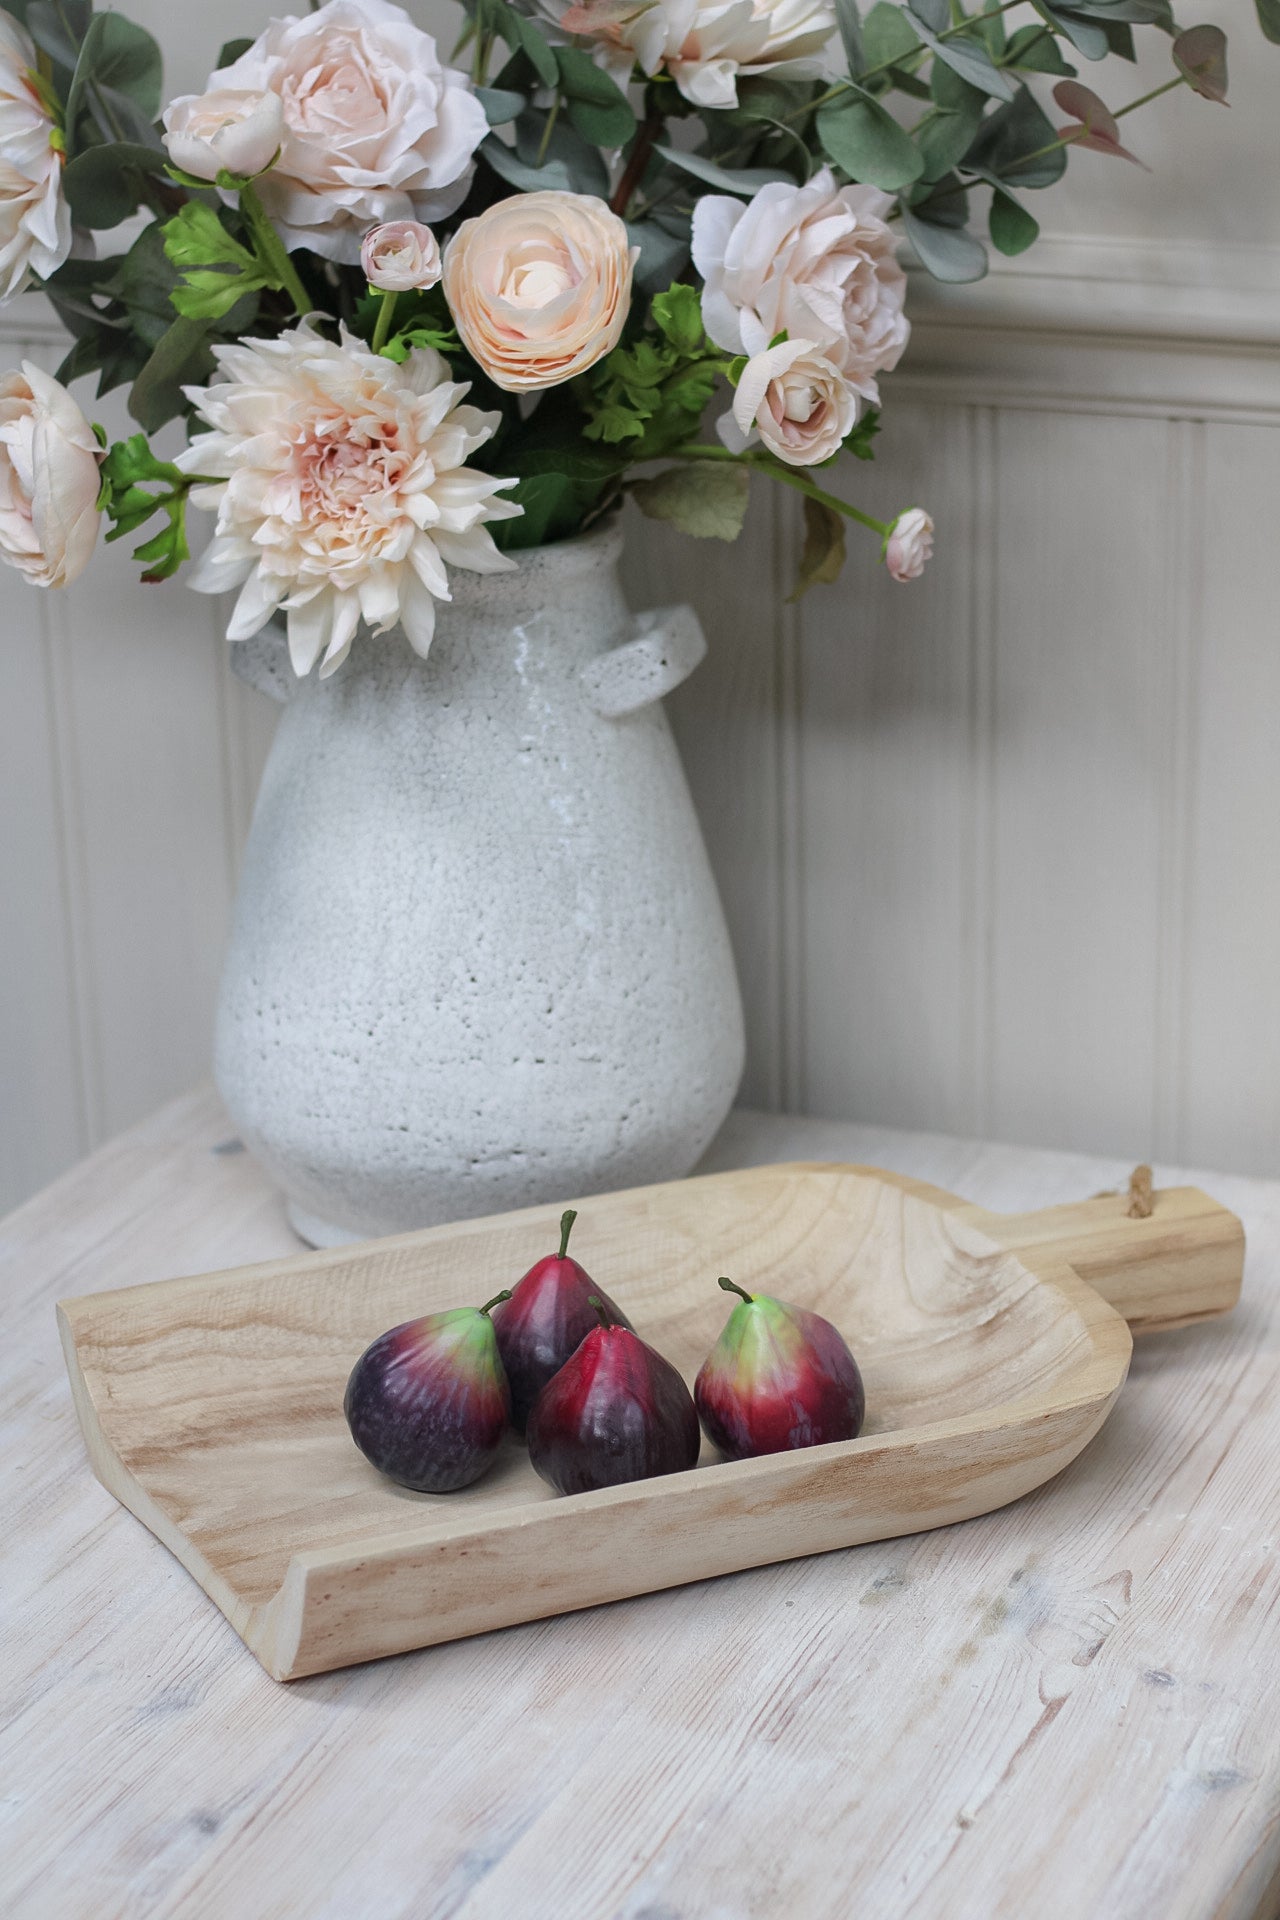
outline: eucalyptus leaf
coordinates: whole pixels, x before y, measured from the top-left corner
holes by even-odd
[[[836,20],[851,76],[856,79],[865,70],[867,63],[864,49],[861,17],[857,0],[835,0]]]
[[[921,218],[900,201],[903,230],[923,265],[933,278],[946,283],[967,283],[983,278],[988,270],[987,252],[981,242],[963,228],[940,224]]]
[[[521,191],[555,190],[590,194],[606,198],[608,191],[608,175],[601,155],[568,129],[558,125],[553,131],[544,162],[540,167],[525,160],[491,132],[478,150],[501,179]],[[529,115],[541,124],[544,116]]]
[[[217,59],[216,70],[220,71],[236,63],[255,43],[248,37],[238,37],[223,44]]]
[[[673,230],[653,219],[638,222],[627,222],[629,243],[640,248],[640,256],[635,267],[635,282],[643,293],[651,293],[665,289],[684,269],[689,259],[690,241],[687,221],[683,231]]]
[[[917,0],[916,7],[907,9],[910,18],[921,39],[931,48],[936,57],[965,81],[989,96],[1008,102],[1014,98],[1014,87],[1008,79],[994,64],[983,46],[977,41],[961,36],[946,40],[938,38],[919,15]]]
[[[1044,188],[1060,179],[1068,163],[1064,148],[1045,153],[1038,151],[1055,140],[1058,133],[1028,89],[1021,85],[1012,104],[1000,107],[983,122],[965,159],[974,172],[986,172],[1026,188]]]
[[[894,64],[918,51],[920,47],[919,39],[902,9],[883,0],[878,0],[864,19],[862,37],[867,70]]]
[[[1053,30],[1064,35],[1084,58],[1095,61],[1105,58],[1110,49],[1108,35],[1103,26],[1070,13],[1064,8],[1052,6],[1045,0],[1033,0],[1037,11]]]
[[[1174,27],[1171,0],[1069,0],[1065,10],[1074,15],[1104,22],[1118,22],[1137,25],[1152,25],[1170,33]]]
[[[925,162],[924,179],[938,180],[958,164],[968,151],[981,123],[986,100],[982,94],[957,82],[966,97],[956,107],[936,107],[932,115],[916,130],[915,139]],[[950,72],[945,67],[934,71]]]
[[[166,158],[162,150],[138,144],[123,142],[87,147],[65,166],[61,180],[74,224],[96,230],[112,229],[130,216],[142,201],[140,177],[145,174],[164,175]]]
[[[32,0],[19,17],[23,20],[37,46],[49,56],[56,66],[69,73],[74,71],[81,43],[92,19],[92,0]],[[15,11],[11,5],[6,10]]]
[[[499,29],[508,46],[525,54],[541,82],[547,87],[556,87],[559,77],[557,55],[533,21],[506,7],[503,11],[503,20]]]
[[[130,100],[148,120],[154,119],[160,108],[162,69],[160,49],[152,36],[119,13],[110,12],[93,15],[82,43],[66,104],[66,126],[73,130],[86,104],[85,91],[90,82],[101,88],[108,88]]]
[[[922,22],[927,31],[935,35],[942,33],[951,25],[950,0],[912,0],[912,4],[906,9],[917,32]]]
[[[856,182],[872,184],[893,193],[922,176],[926,161],[913,140],[879,102],[859,89],[851,88],[819,109],[816,121],[817,133],[827,156]]]
[[[525,108],[527,103],[524,94],[514,91],[483,86],[476,86],[474,92],[485,112],[490,126],[505,124],[515,119]]]
[[[183,385],[203,385],[215,365],[209,342],[209,323],[179,316],[159,339],[131,387],[128,404],[131,415],[148,434],[185,412],[187,403],[182,391]]]
[[[1255,0],[1256,11],[1260,27],[1266,39],[1274,44],[1280,44],[1280,0]]]
[[[1062,76],[1074,76],[1076,70],[1065,61],[1058,42],[1051,32],[1043,26],[1029,25],[1016,30],[1009,38],[1003,62],[1009,69],[1049,73]]]
[[[1226,39],[1220,28],[1212,25],[1202,25],[1186,30],[1175,39],[1172,49],[1174,63],[1195,92],[1213,102],[1226,104],[1227,89]]]
[[[1025,251],[1039,238],[1039,224],[1017,199],[1002,188],[996,187],[993,192],[989,216],[989,231],[992,243],[1001,254],[1012,257]]]
[[[794,183],[792,175],[784,170],[768,168],[723,168],[704,155],[683,152],[675,148],[659,146],[654,150],[666,163],[723,192],[750,199],[762,185],[774,182]]]
[[[669,468],[655,476],[634,481],[630,489],[638,506],[647,516],[670,523],[693,537],[734,541],[740,534],[749,498],[749,472],[747,467],[725,461],[698,461]]]

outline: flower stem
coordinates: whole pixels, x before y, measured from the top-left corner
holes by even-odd
[[[630,201],[644,174],[663,123],[661,114],[651,110],[639,128],[631,154],[618,185],[609,203],[611,210],[620,217],[625,218]]]
[[[370,348],[376,354],[381,354],[390,332],[391,322],[399,295],[394,291],[384,291],[382,297],[376,320]]]
[[[247,181],[240,189],[240,206],[260,261],[289,296],[299,317],[305,317],[313,308],[314,304],[309,297],[284,244],[265,212],[255,187]]]
[[[561,109],[561,94],[557,91],[543,129],[534,164],[535,168],[541,168],[545,161],[552,133]]]
[[[730,461],[764,473],[789,485],[816,502],[860,524],[884,538],[892,531],[892,525],[881,522],[823,489],[799,470],[789,466],[765,452],[736,454],[722,447],[705,445],[682,448],[672,456],[685,460],[713,460]]]

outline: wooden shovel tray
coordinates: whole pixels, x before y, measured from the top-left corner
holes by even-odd
[[[273,1676],[283,1680],[733,1571],[962,1521],[1012,1501],[1062,1470],[1097,1432],[1126,1379],[1133,1332],[1180,1326],[1228,1310],[1239,1296],[1244,1242],[1239,1220],[1194,1189],[1159,1192],[1151,1218],[1129,1219],[1120,1196],[1023,1216],[995,1216],[924,1184],[866,1168],[792,1164],[721,1174],[582,1201],[573,1252],[690,1382],[727,1316],[717,1274],[823,1312],[841,1327],[864,1368],[869,1418],[859,1440],[736,1463],[721,1462],[705,1440],[697,1469],[632,1485],[559,1499],[535,1475],[516,1441],[476,1486],[448,1496],[413,1495],[378,1476],[351,1444],[342,1413],[343,1386],[355,1358],[380,1330],[421,1313],[480,1301],[514,1280],[556,1240],[561,1203],[387,1240],[65,1301],[58,1314],[75,1401],[91,1460],[101,1481],[174,1552]]]

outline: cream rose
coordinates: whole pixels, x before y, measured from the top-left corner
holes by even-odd
[[[884,559],[891,577],[899,583],[906,583],[919,577],[933,552],[934,522],[925,510],[915,507],[899,515],[891,530],[885,546]]]
[[[62,155],[52,144],[55,131],[52,119],[33,91],[26,74],[38,70],[38,55],[29,34],[8,12],[0,11],[0,302],[21,293],[35,275],[46,280],[69,257],[72,241],[70,213],[62,192]]]
[[[563,0],[540,0],[541,8],[567,33],[595,39],[599,61],[623,84],[637,62],[650,78],[664,69],[685,98],[700,108],[725,109],[737,106],[737,78],[785,68],[798,73],[819,71],[819,57],[836,28],[832,0],[580,0],[565,12]]]
[[[85,571],[99,534],[100,446],[79,407],[60,383],[30,362],[0,378],[0,557],[41,587],[63,587]]]
[[[284,109],[279,95],[270,91],[251,91],[223,88],[198,96],[183,96],[174,100],[164,112],[165,145],[174,166],[197,178],[213,182],[221,170],[242,177],[254,177],[271,167],[283,139]]]
[[[471,355],[500,388],[514,392],[539,390],[560,384],[592,366],[616,346],[630,308],[632,276],[638,249],[629,247],[625,224],[597,197],[557,191],[537,191],[502,200],[460,227],[444,251],[444,288],[457,330]]]
[[[429,227],[413,221],[399,221],[378,225],[365,235],[361,250],[361,261],[368,284],[385,292],[396,293],[413,290],[428,290],[440,282],[442,271],[440,248]]]
[[[693,219],[693,259],[704,280],[702,314],[709,338],[729,352],[756,354],[781,332],[822,343],[830,359],[869,402],[878,403],[877,374],[895,367],[909,339],[909,325],[902,311],[907,279],[896,258],[894,234],[883,217],[893,204],[890,196],[864,184],[837,188],[831,170],[824,168],[804,187],[772,182],[759,190],[748,205],[727,196],[707,195],[696,202]]]
[[[858,420],[859,398],[821,348],[807,340],[787,340],[752,357],[742,372],[734,397],[731,422],[720,422],[721,436],[729,445],[745,446],[758,434],[766,447],[787,465],[806,466],[820,463],[833,456]]]
[[[486,116],[466,77],[439,61],[435,41],[389,0],[330,0],[311,15],[276,19],[236,62],[211,76],[210,89],[276,93],[282,104],[284,131],[278,163],[257,185],[264,206],[290,248],[305,247],[329,259],[358,264],[362,238],[371,225],[402,219],[430,222],[454,211],[465,197],[473,172],[473,154],[488,131]]]

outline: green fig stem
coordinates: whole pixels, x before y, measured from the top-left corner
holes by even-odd
[[[563,1214],[561,1220],[561,1237],[558,1256],[561,1260],[566,1258],[569,1239],[572,1228],[578,1216],[576,1210],[568,1209]]]
[[[718,1281],[719,1287],[726,1291],[731,1291],[739,1295],[743,1301],[749,1304],[753,1303],[754,1296],[747,1292],[726,1276],[721,1276]]]
[[[512,1293],[510,1289],[501,1291],[477,1311],[487,1316],[496,1305],[511,1299]]]
[[[598,1296],[592,1295],[588,1297],[588,1303],[597,1313],[601,1326],[607,1330],[613,1327],[615,1323],[611,1320],[604,1304]]]

